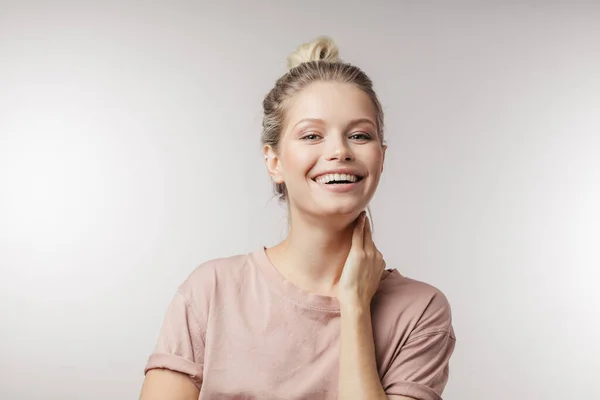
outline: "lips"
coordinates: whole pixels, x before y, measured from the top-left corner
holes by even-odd
[[[328,183],[320,182],[313,180],[313,181],[318,187],[331,193],[349,193],[362,186],[362,181],[365,179],[361,177],[361,178],[354,182],[350,182],[342,183],[344,182],[336,183],[332,182]]]

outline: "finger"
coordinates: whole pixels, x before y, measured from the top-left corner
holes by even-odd
[[[363,247],[364,236],[365,214],[363,211],[359,216],[355,225],[353,233],[352,242],[352,247],[358,249],[362,249]]]
[[[365,215],[365,221],[366,219],[364,230],[364,248],[367,249],[374,250],[375,245],[374,244],[372,238],[372,233],[371,229],[370,218],[368,219]]]

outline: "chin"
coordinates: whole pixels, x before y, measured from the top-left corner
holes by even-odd
[[[329,207],[322,207],[316,214],[324,218],[353,218],[366,208],[366,205],[362,205],[351,204],[353,205],[347,204],[349,205],[333,205]]]

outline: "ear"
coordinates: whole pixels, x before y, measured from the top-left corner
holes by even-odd
[[[266,166],[269,174],[274,182],[279,184],[284,183],[283,175],[281,166],[279,158],[276,152],[269,145],[265,145],[263,149],[263,155]]]
[[[382,165],[381,172],[383,172],[385,163],[385,157],[388,146],[384,144],[385,145],[382,145],[383,154],[382,155]]]

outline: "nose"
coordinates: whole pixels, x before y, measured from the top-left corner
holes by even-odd
[[[329,161],[333,160],[344,161],[350,161],[354,159],[354,155],[350,147],[347,142],[342,138],[331,138],[332,143],[328,150],[326,159]]]

